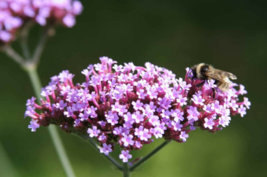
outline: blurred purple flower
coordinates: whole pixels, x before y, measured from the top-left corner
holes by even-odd
[[[76,21],[75,17],[81,14],[83,7],[79,0],[6,0],[4,1],[0,1],[0,44],[4,44],[9,42],[15,39],[15,34],[18,28],[22,27],[24,23],[29,21],[33,21],[37,23],[42,26],[44,26],[48,24],[53,25],[57,24],[61,24],[67,27],[71,27],[75,25]]]

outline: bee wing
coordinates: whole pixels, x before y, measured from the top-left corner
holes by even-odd
[[[216,69],[215,68],[213,72],[210,72],[206,73],[206,75],[215,80],[217,80],[223,82],[228,82],[231,81],[227,78],[229,78],[233,80],[237,79],[237,77],[233,74],[222,70]]]
[[[233,80],[236,80],[237,78],[234,74],[227,72],[229,78]]]
[[[235,75],[229,72],[224,71],[216,69],[217,72],[219,73],[223,76],[225,76],[233,80],[236,80],[237,78]]]

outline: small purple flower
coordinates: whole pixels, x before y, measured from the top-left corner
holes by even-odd
[[[156,138],[162,138],[164,134],[166,129],[167,129],[164,123],[161,124],[161,125],[154,127],[156,128],[151,128],[150,131],[155,137]]]
[[[187,104],[187,98],[185,97],[182,96],[184,95],[179,95],[177,99],[175,100],[182,106]]]
[[[117,102],[116,101],[115,105],[112,105],[111,107],[113,112],[114,111],[118,112],[119,115],[122,115],[126,112],[128,111],[124,108],[127,106],[121,105]]]
[[[68,14],[63,18],[63,22],[68,28],[69,26],[69,28],[74,26],[76,22],[75,17],[72,15]]]
[[[183,125],[179,123],[181,122],[173,122],[175,121],[172,122],[173,128],[175,131],[181,131],[181,129],[183,126]]]
[[[148,87],[147,89],[147,93],[151,100],[152,99],[157,98],[158,93],[157,92],[155,87]]]
[[[192,101],[197,105],[203,105],[205,100],[203,99],[201,95],[202,93],[203,92],[199,91],[194,95],[193,96]]]
[[[112,125],[114,125],[118,123],[118,120],[119,118],[116,113],[111,113],[113,112],[109,111],[108,114],[105,115],[106,117],[107,122],[111,124]]]
[[[135,147],[139,149],[142,148],[143,145],[142,144],[140,141],[135,141]]]
[[[8,32],[3,30],[4,31],[0,31],[0,41],[7,42],[11,40],[12,38],[12,34]]]
[[[183,114],[184,116],[184,112],[183,112],[178,109],[174,109],[176,110],[172,110],[171,114],[174,118],[174,121],[178,122],[179,121],[183,121],[184,119]]]
[[[98,127],[94,126],[91,128],[93,129],[89,128],[88,129],[87,133],[88,133],[90,137],[97,137],[100,133],[101,131],[96,128]]]
[[[209,113],[213,112],[214,110],[214,104],[212,103],[210,104],[204,105],[203,110],[204,110]]]
[[[129,150],[122,150],[120,155],[119,156],[120,160],[121,158],[124,163],[129,162],[127,161],[133,157],[131,156],[133,155],[129,154]]]
[[[64,115],[67,117],[69,117],[73,116],[73,111],[71,107],[67,107],[67,111],[64,111]]]
[[[247,94],[247,90],[246,92],[245,87],[246,86],[240,85],[240,90],[239,88],[238,94],[245,95],[243,94]]]
[[[86,121],[89,117],[90,113],[89,115],[87,111],[83,112],[85,113],[80,113],[79,116],[81,119],[81,121]]]
[[[137,112],[137,110],[141,110],[144,108],[142,107],[143,105],[142,101],[141,103],[140,100],[137,100],[136,102],[133,101],[132,103],[133,107]]]
[[[103,132],[98,138],[99,141],[101,142],[106,140],[107,138],[105,134]]]
[[[218,86],[215,84],[215,80],[211,79],[207,81],[207,86],[211,88],[214,88]]]
[[[149,141],[147,140],[151,138],[151,134],[150,134],[148,129],[144,129],[143,131],[140,131],[139,136],[140,140],[147,141]]]
[[[72,88],[68,85],[66,86],[62,86],[62,89],[60,93],[62,94],[60,95],[64,95],[63,96],[69,93],[71,89]]]
[[[36,120],[31,120],[30,123],[30,125],[28,125],[28,128],[31,129],[32,132],[35,132],[37,128],[41,127],[40,126],[37,122]]]
[[[74,127],[76,127],[80,125],[81,121],[81,119],[76,119],[74,122]]]
[[[219,124],[224,127],[228,126],[230,122],[231,118],[229,117],[225,117],[223,116],[219,118]]]
[[[148,117],[154,116],[153,115],[155,111],[154,109],[153,109],[148,105],[145,106],[144,115]]]
[[[105,127],[106,123],[105,121],[99,121],[98,124],[103,127]]]
[[[162,109],[158,112],[161,112],[161,117],[164,118],[169,119],[171,115],[171,112],[167,110]]]
[[[238,103],[237,105],[236,100],[230,100],[232,101],[228,104],[234,111],[237,110],[238,106]]]
[[[140,123],[140,122],[144,121],[144,116],[141,112],[140,114],[140,111],[136,111],[136,112],[132,114],[133,121],[134,119],[136,123]]]
[[[60,82],[65,83],[67,80],[68,82],[69,76],[70,74],[68,70],[65,70],[61,72],[58,77],[60,81]]]
[[[142,99],[146,99],[144,98],[148,95],[146,94],[144,89],[140,89],[137,93],[137,95]]]
[[[192,121],[190,120],[197,121],[198,119],[198,117],[200,114],[197,109],[197,107],[191,106],[189,106],[189,110],[188,108],[187,113],[189,114],[187,118],[189,119],[187,120],[189,120]]]
[[[61,110],[65,110],[64,109],[67,105],[68,104],[63,102],[65,101],[61,100],[60,101],[59,103],[56,103],[56,107]]]
[[[115,127],[113,131],[113,134],[116,135],[120,135],[122,132],[122,127]]]
[[[196,127],[191,125],[190,127],[190,131],[192,131],[196,129]]]
[[[152,115],[149,119],[149,122],[154,126],[156,126],[160,124],[160,121],[158,116],[153,115],[153,117]]]
[[[212,105],[214,110],[216,113],[220,113],[220,112],[222,105],[219,104],[221,103],[217,100],[212,104],[214,105]],[[232,101],[233,101],[233,100],[232,99]]]
[[[184,143],[189,136],[188,133],[187,135],[185,131],[181,131],[180,138],[181,139],[182,139]]]
[[[89,79],[89,76],[93,73],[87,69],[84,69],[81,73],[85,75],[87,79],[88,77]]]
[[[191,84],[187,84],[185,80],[184,82],[182,78],[179,78],[178,82],[179,82],[180,87],[184,90],[189,90],[191,86]]]
[[[34,97],[33,97],[32,98],[27,100],[26,106],[32,106],[32,108],[35,104],[35,102],[36,98]]]
[[[123,127],[127,129],[130,129],[134,126],[132,125],[134,121],[132,119],[128,121],[125,121],[124,125],[123,123]]]
[[[230,109],[227,109],[223,107],[222,106],[219,114],[222,116],[223,116],[227,117],[230,116]]]
[[[215,125],[215,121],[214,123],[213,119],[211,119],[205,118],[204,121],[205,119],[204,127],[206,128],[210,128],[208,129],[212,130],[214,125]]]
[[[123,146],[128,147],[126,146],[133,145],[134,144],[133,137],[133,135],[124,135],[121,140],[123,144]]]
[[[111,151],[112,153],[112,145],[104,143],[103,142],[103,146],[104,147],[100,148],[100,152],[106,154],[104,155],[108,155]]]
[[[141,136],[142,132],[144,129],[144,127],[142,126],[137,127],[139,128],[135,128],[135,133],[133,134],[139,137]]]
[[[28,106],[26,111],[25,112],[24,117],[27,117],[28,116],[32,118],[37,118],[36,114],[35,109],[34,107]]]
[[[244,98],[243,104],[247,107],[248,110],[250,108],[251,104],[251,102],[247,99],[249,98],[245,97]]]
[[[246,115],[246,109],[242,104],[238,110],[238,112],[239,112],[241,117],[245,117],[243,116]]]

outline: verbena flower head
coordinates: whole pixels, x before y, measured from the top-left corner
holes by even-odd
[[[35,22],[42,26],[48,25],[61,24],[67,27],[72,27],[75,23],[75,17],[82,12],[83,7],[80,1],[76,0],[4,0],[0,2],[0,43],[6,43],[11,41],[16,37],[14,35],[18,28],[22,27],[26,22],[31,21]]]
[[[119,144],[122,149],[122,151],[119,157],[124,163],[133,157],[130,153],[131,150],[139,150],[146,144],[153,142],[153,138],[162,138],[179,142],[185,142],[189,136],[188,133],[197,127],[210,132],[215,132],[229,125],[231,119],[231,115],[239,114],[243,117],[250,105],[249,99],[245,97],[243,101],[239,101],[238,96],[246,93],[244,86],[240,85],[240,89],[236,91],[234,83],[227,92],[221,92],[218,88],[213,98],[213,89],[216,85],[211,81],[207,82],[201,87],[198,86],[201,80],[192,78],[191,70],[187,69],[184,81],[182,78],[176,79],[175,74],[164,68],[156,66],[150,63],[146,63],[144,67],[136,66],[132,63],[128,63],[123,65],[116,65],[117,62],[107,57],[100,57],[101,63],[90,65],[80,73],[85,74],[85,82],[73,85],[73,75],[66,70],[51,78],[51,82],[42,90],[41,95],[47,99],[41,101],[41,105],[37,105],[34,97],[28,100],[25,115],[32,118],[29,127],[33,132],[41,126],[47,126],[50,124],[60,125],[61,129],[67,132],[82,134],[95,139],[100,143],[101,147],[100,152],[106,155],[113,151],[115,144]]]

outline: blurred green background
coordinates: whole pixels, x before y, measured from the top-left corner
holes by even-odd
[[[47,84],[51,77],[66,69],[75,74],[74,82],[82,82],[85,78],[80,72],[90,64],[98,62],[99,56],[109,56],[120,63],[127,62],[133,62],[137,65],[143,65],[147,61],[171,70],[179,77],[185,77],[185,68],[201,62],[209,63],[221,69],[232,72],[238,77],[237,83],[241,83],[246,86],[252,106],[245,117],[233,116],[230,126],[221,131],[214,134],[199,130],[190,133],[188,141],[182,144],[173,142],[163,149],[151,159],[133,173],[133,177],[145,177],[149,176],[158,177],[166,176],[171,177],[236,177],[267,176],[267,136],[266,125],[267,96],[266,91],[267,65],[267,1],[232,1],[228,0],[220,1],[186,1],[168,0],[162,1],[148,0],[144,1],[138,0],[125,1],[121,0],[114,1],[108,0],[83,0],[84,8],[83,14],[77,18],[77,23],[73,30],[61,27],[56,29],[56,35],[48,41],[38,69],[43,86]],[[26,100],[34,95],[28,76],[20,67],[0,52],[0,74],[1,78],[0,91],[0,177],[16,175],[26,177],[65,177],[64,172],[50,138],[47,128],[41,127],[37,132],[33,133],[27,128],[30,118],[23,119]],[[123,176],[120,172],[113,169],[110,164],[97,153],[90,145],[75,137],[59,131],[63,141],[77,177],[112,177]],[[163,141],[157,139],[154,143],[146,146],[140,151],[133,152],[134,158],[145,155]],[[31,47],[33,47],[40,30],[38,26],[31,31]],[[12,45],[19,50],[17,42]],[[8,167],[9,161],[14,169]],[[119,153],[112,154],[117,157]]]

